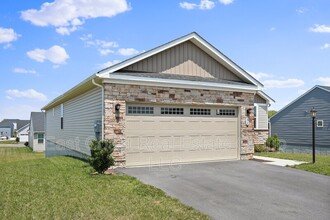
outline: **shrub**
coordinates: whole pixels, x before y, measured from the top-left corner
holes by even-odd
[[[256,152],[267,152],[268,150],[266,146],[264,145],[258,144],[254,146],[255,153]]]
[[[114,160],[111,155],[112,154],[114,149],[114,145],[112,141],[107,140],[101,141],[93,140],[89,146],[90,146],[91,150],[91,155],[88,160],[90,165],[99,173],[103,174],[110,166],[114,165]]]
[[[271,136],[267,138],[266,142],[266,146],[270,148],[276,150],[274,151],[278,151],[280,147],[281,143],[279,139],[277,134],[273,134],[275,135],[272,137]]]
[[[27,142],[25,142],[24,145],[27,146],[30,144]]]
[[[18,143],[20,140],[20,138],[18,137],[16,137],[15,141]]]

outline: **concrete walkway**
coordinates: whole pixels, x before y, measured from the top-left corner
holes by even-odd
[[[268,157],[258,156],[254,156],[253,159],[257,161],[261,162],[265,164],[267,164],[279,166],[291,166],[303,164],[308,162],[306,162],[293,160],[281,159]]]

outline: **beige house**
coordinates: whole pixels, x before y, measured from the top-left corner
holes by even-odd
[[[116,145],[114,155],[117,165],[124,166],[138,166],[225,160],[251,159],[254,152],[254,143],[264,143],[268,135],[267,109],[272,99],[262,91],[263,85],[196,33],[191,33],[132,58],[97,72],[62,95],[52,101],[43,108],[46,113],[46,155],[69,155],[83,157],[90,154],[89,145],[91,139],[112,139]]]

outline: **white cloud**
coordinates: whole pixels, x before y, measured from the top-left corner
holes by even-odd
[[[300,79],[286,79],[280,80],[270,79],[272,80],[268,80],[262,81],[262,82],[266,88],[290,88],[299,87],[303,85],[304,85],[304,81]]]
[[[112,60],[114,61],[109,61],[102,64],[98,65],[98,68],[103,69],[107,68],[121,62],[122,61],[116,60]]]
[[[33,99],[41,101],[46,101],[47,99],[46,95],[42,94],[44,93],[37,92],[37,91],[33,89],[23,90],[22,91],[15,89],[10,89],[12,90],[7,90],[6,93],[8,95],[7,98],[26,98]]]
[[[43,27],[48,26],[54,26],[59,34],[68,35],[72,32],[78,29],[78,27],[84,24],[85,20],[95,18],[101,17],[105,17],[109,18],[121,13],[125,12],[131,9],[129,4],[124,0],[56,0],[50,3],[48,2],[43,3],[39,9],[29,9],[21,12],[21,17],[23,20],[31,22],[34,25]]]
[[[322,49],[326,49],[330,48],[330,44],[329,43],[325,43],[322,47],[319,48]]]
[[[275,27],[271,27],[269,30],[270,32],[271,30],[271,32],[276,30],[276,28]]]
[[[15,68],[14,67],[13,72],[17,73],[26,74],[33,74],[34,75],[38,73],[34,70],[29,70],[22,68]]]
[[[247,72],[251,75],[256,79],[259,80],[262,78],[268,78],[273,77],[273,75],[261,72],[257,73],[249,72]]]
[[[6,49],[12,45],[10,43],[18,39],[21,35],[17,34],[12,28],[4,28],[0,27],[0,43],[4,43],[7,44],[3,47]]]
[[[235,0],[219,0],[220,3],[226,5],[232,4],[234,1]]]
[[[80,39],[84,42],[85,46],[90,47],[96,48],[99,51],[100,55],[107,55],[111,53],[114,53],[114,51],[108,48],[115,48],[119,47],[118,43],[114,41],[110,41],[98,40],[99,39],[94,40],[92,34],[87,34],[89,35],[83,35]]]
[[[133,48],[120,48],[119,50],[118,48],[118,53],[123,56],[130,56],[135,55],[141,52]]]
[[[330,26],[324,25],[315,24],[314,26],[309,28],[309,31],[313,32],[322,33],[330,33]]]
[[[317,81],[321,83],[322,85],[326,86],[330,86],[330,77],[321,77],[317,78]]]
[[[213,1],[209,0],[201,0],[199,4],[186,2],[180,2],[179,5],[181,8],[188,10],[196,9],[205,10],[209,10],[214,8],[215,7],[215,3]]]
[[[184,9],[190,10],[194,9],[198,7],[198,5],[194,3],[182,2],[181,3],[180,1],[179,6]]]
[[[300,8],[295,11],[299,14],[302,14],[308,11],[308,9],[306,8]]]
[[[69,59],[69,55],[66,53],[65,49],[57,45],[55,45],[47,49],[40,49],[38,48],[27,52],[27,56],[32,59],[37,61],[38,62],[43,62],[46,60],[48,60],[54,64],[62,64],[66,63],[66,60]]]

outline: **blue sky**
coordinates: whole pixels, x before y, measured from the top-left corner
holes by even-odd
[[[148,50],[179,37],[195,31],[239,65],[260,80],[265,86],[265,92],[277,101],[270,108],[278,110],[315,85],[330,85],[330,0],[270,0],[266,1],[254,0],[142,0],[49,0],[49,4],[42,0],[21,1],[15,0],[2,0],[0,10],[0,120],[4,118],[13,118],[28,119],[31,111],[37,111],[51,100],[102,68],[126,59],[143,51]]]

